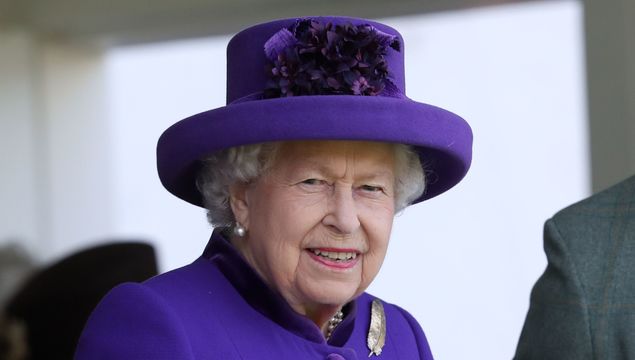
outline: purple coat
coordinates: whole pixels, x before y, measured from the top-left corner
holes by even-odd
[[[308,319],[294,312],[279,295],[271,291],[219,232],[215,231],[203,255],[191,264],[141,283],[127,283],[114,288],[99,304],[89,319],[80,339],[76,355],[76,360],[95,359],[197,359],[322,359],[335,360],[368,358],[369,350],[366,345],[373,296],[365,293],[344,307],[345,317],[327,343],[318,327]],[[386,341],[379,359],[433,359],[425,335],[415,319],[403,309],[384,302],[386,321]]]

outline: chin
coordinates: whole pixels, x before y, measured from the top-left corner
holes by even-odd
[[[310,286],[306,294],[310,301],[317,304],[323,304],[336,305],[340,306],[345,304],[350,301],[362,292],[358,290],[358,287],[354,287],[347,284],[333,284],[330,283],[326,284],[314,284],[318,286]]]

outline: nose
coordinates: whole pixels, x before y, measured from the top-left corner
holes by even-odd
[[[338,233],[343,235],[352,234],[358,229],[360,225],[357,207],[353,196],[353,192],[351,188],[346,186],[336,186],[328,202],[328,211],[322,222],[329,227]]]

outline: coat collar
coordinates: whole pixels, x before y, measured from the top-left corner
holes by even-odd
[[[222,229],[215,229],[203,253],[203,257],[214,263],[223,274],[250,306],[263,315],[295,334],[317,343],[327,343],[320,329],[310,320],[304,316],[297,313],[289,306],[282,296],[268,287],[264,281],[246,261],[223,234]],[[343,309],[345,316],[342,322],[337,327],[328,341],[328,345],[343,346],[351,335],[354,327],[356,311],[356,301],[350,301]]]

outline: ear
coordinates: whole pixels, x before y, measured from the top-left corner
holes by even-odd
[[[249,230],[249,206],[247,196],[247,189],[248,185],[243,183],[235,183],[229,187],[230,195],[229,202],[233,213],[235,218],[245,229]]]

